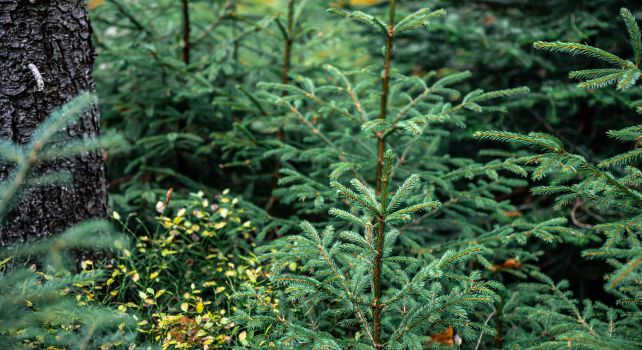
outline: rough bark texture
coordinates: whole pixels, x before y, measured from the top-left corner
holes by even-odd
[[[92,73],[94,50],[91,41],[91,29],[84,0],[0,0],[0,136],[22,144],[28,142],[33,131],[52,111],[83,91],[94,91]],[[57,161],[40,167],[39,172],[54,168],[69,170],[73,176],[73,182],[65,185],[26,189],[13,211],[0,224],[0,246],[10,243],[58,233],[73,224],[89,218],[106,216],[107,202],[103,160],[101,154],[91,153],[79,157]],[[99,135],[99,112],[95,105],[79,120],[65,131],[67,138],[91,137]],[[5,179],[11,170],[11,164],[0,164],[0,180]],[[39,86],[33,70],[34,66],[42,76],[44,86]]]

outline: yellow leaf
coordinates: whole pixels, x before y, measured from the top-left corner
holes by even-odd
[[[364,5],[375,5],[382,2],[382,0],[350,0],[350,5],[357,5],[355,6]]]
[[[181,303],[180,308],[182,311],[187,312],[189,308],[189,304],[187,303]]]
[[[245,331],[241,331],[243,332],[240,332],[238,337],[241,342],[245,340],[247,336],[247,332]]]
[[[100,6],[104,3],[104,0],[89,0],[88,5],[88,9],[91,10],[92,10]]]
[[[197,303],[196,308],[196,312],[198,313],[202,313],[204,309],[204,304],[202,302],[198,302],[200,303]]]

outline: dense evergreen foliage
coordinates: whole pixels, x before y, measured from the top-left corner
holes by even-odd
[[[40,174],[38,166],[54,159],[103,150],[107,159],[111,219],[82,223],[46,240],[16,244],[0,251],[0,344],[9,348],[316,349],[642,349],[642,329],[642,179],[639,169],[642,103],[639,85],[642,39],[636,17],[642,14],[634,4],[602,0],[489,1],[301,0],[184,0],[180,1],[90,0],[88,4],[93,23],[97,60],[94,72],[105,137],[64,142],[56,136],[96,101],[93,94],[83,94],[47,118],[27,145],[0,139],[0,158],[15,170],[0,186],[0,223],[25,188],[73,182],[66,172]]]

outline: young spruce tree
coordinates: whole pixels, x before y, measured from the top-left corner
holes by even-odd
[[[287,135],[280,149],[266,152],[282,156],[279,197],[296,212],[288,219],[272,220],[286,233],[294,221],[309,218],[300,225],[302,233],[282,238],[260,249],[264,259],[272,261],[271,280],[274,286],[239,291],[236,296],[248,302],[237,313],[237,321],[254,331],[253,338],[260,345],[271,341],[279,348],[306,348],[415,349],[433,345],[471,342],[482,334],[496,334],[485,322],[493,313],[491,305],[499,300],[500,282],[483,279],[502,268],[492,262],[513,261],[513,268],[536,258],[519,246],[532,236],[552,242],[576,234],[559,218],[536,224],[510,219],[515,209],[508,201],[496,201],[495,195],[526,183],[499,176],[499,171],[526,174],[516,159],[480,164],[470,159],[450,156],[449,128],[464,127],[468,113],[502,112],[505,108],[485,105],[490,100],[527,92],[525,88],[486,92],[476,89],[463,97],[453,86],[472,75],[467,71],[438,77],[433,71],[425,76],[403,76],[394,69],[394,45],[405,33],[427,27],[430,20],[443,15],[444,11],[418,10],[397,21],[395,1],[390,1],[388,21],[359,11],[349,12],[333,7],[329,12],[363,24],[384,39],[384,53],[379,64],[354,71],[345,71],[326,65],[326,76],[295,76],[289,84],[263,83],[261,94],[283,109]],[[278,301],[265,295],[274,287],[279,288]],[[353,190],[342,184],[349,174]],[[393,185],[397,177],[406,178],[397,186]]]

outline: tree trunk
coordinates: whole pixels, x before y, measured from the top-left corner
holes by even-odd
[[[91,29],[84,0],[0,0],[0,137],[9,139],[18,144],[28,143],[33,131],[52,111],[83,91],[93,91],[92,67],[94,60],[94,51],[91,39]],[[39,167],[38,171],[45,172],[52,169],[67,169],[73,176],[72,182],[58,186],[26,188],[13,210],[0,224],[0,246],[15,242],[55,234],[74,224],[89,218],[105,217],[107,208],[106,185],[102,155],[98,153],[88,153],[81,156],[52,162]],[[96,105],[62,133],[68,139],[82,137],[96,137],[99,133],[99,113]],[[0,180],[6,179],[13,166],[0,163]]]

